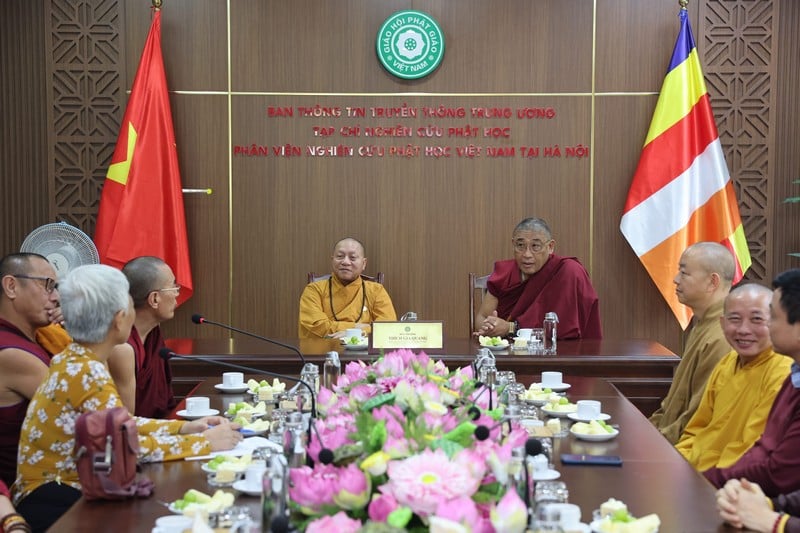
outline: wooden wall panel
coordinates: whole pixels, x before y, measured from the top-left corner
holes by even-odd
[[[48,217],[52,197],[48,194],[47,167],[47,111],[46,100],[45,29],[41,22],[44,18],[44,6],[42,2],[11,0],[0,2],[0,77],[2,85],[0,92],[0,228],[0,254],[16,252],[25,237],[33,228],[50,221]]]

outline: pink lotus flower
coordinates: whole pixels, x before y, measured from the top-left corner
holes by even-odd
[[[359,467],[355,464],[351,464],[345,468],[339,469],[338,474],[338,490],[333,496],[334,502],[341,508],[347,510],[352,510],[362,508],[369,502],[371,493],[371,484],[369,479]]]
[[[352,431],[350,427],[341,426],[330,428],[317,421],[316,425],[319,433],[319,439],[316,432],[312,432],[312,439],[308,446],[308,453],[314,461],[318,461],[319,452],[323,448],[322,444],[324,443],[324,447],[329,449],[334,450],[346,444],[352,444],[353,442],[348,436]]]
[[[306,466],[289,470],[290,483],[289,495],[292,500],[299,505],[305,514],[317,514],[324,505],[334,505],[334,495],[338,489],[338,469],[331,465],[323,465],[319,463],[312,469]]]
[[[508,533],[522,533],[527,529],[528,522],[527,508],[515,490],[508,490],[500,500],[495,508],[491,510],[490,515],[491,522],[496,530]]]
[[[434,517],[448,520],[469,528],[481,519],[480,515],[474,501],[470,498],[465,496],[443,501],[438,504],[434,516],[430,517],[432,521]]]
[[[388,494],[375,494],[370,503],[368,509],[368,513],[370,520],[377,522],[385,522],[391,512],[398,508],[398,503],[394,497]]]
[[[335,515],[331,516],[325,516],[311,522],[306,529],[306,533],[354,533],[358,531],[362,525],[361,521],[349,518],[342,510]]]
[[[387,471],[389,481],[378,489],[384,493],[392,495],[400,505],[408,506],[413,512],[423,517],[432,515],[441,501],[462,496],[470,497],[479,487],[481,478],[472,477],[470,470],[457,461],[451,461],[442,450],[432,451],[428,449],[406,459],[390,462]]]

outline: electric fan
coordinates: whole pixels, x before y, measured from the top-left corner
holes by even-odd
[[[63,278],[71,269],[82,265],[99,263],[99,254],[92,240],[81,230],[64,222],[46,224],[35,229],[25,238],[19,252],[37,253],[47,258],[54,268],[59,279]]]

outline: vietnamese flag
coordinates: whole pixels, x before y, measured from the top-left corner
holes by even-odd
[[[181,182],[161,47],[161,12],[156,10],[135,77],[116,146],[102,191],[94,239],[102,263],[121,268],[128,260],[145,255],[160,257],[171,267],[182,289],[178,298],[179,304],[188,299],[193,291]]]

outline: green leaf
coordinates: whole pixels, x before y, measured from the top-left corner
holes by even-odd
[[[362,411],[370,412],[374,409],[383,405],[390,404],[394,402],[395,397],[395,393],[384,393],[371,398],[365,402],[362,406]]]
[[[431,450],[441,449],[447,454],[448,458],[452,459],[457,453],[464,449],[464,447],[456,442],[449,440],[444,439],[446,438],[441,438],[432,442],[430,446]]]
[[[406,507],[399,507],[388,515],[387,519],[387,523],[393,527],[404,528],[412,518],[412,512],[410,508]]]

